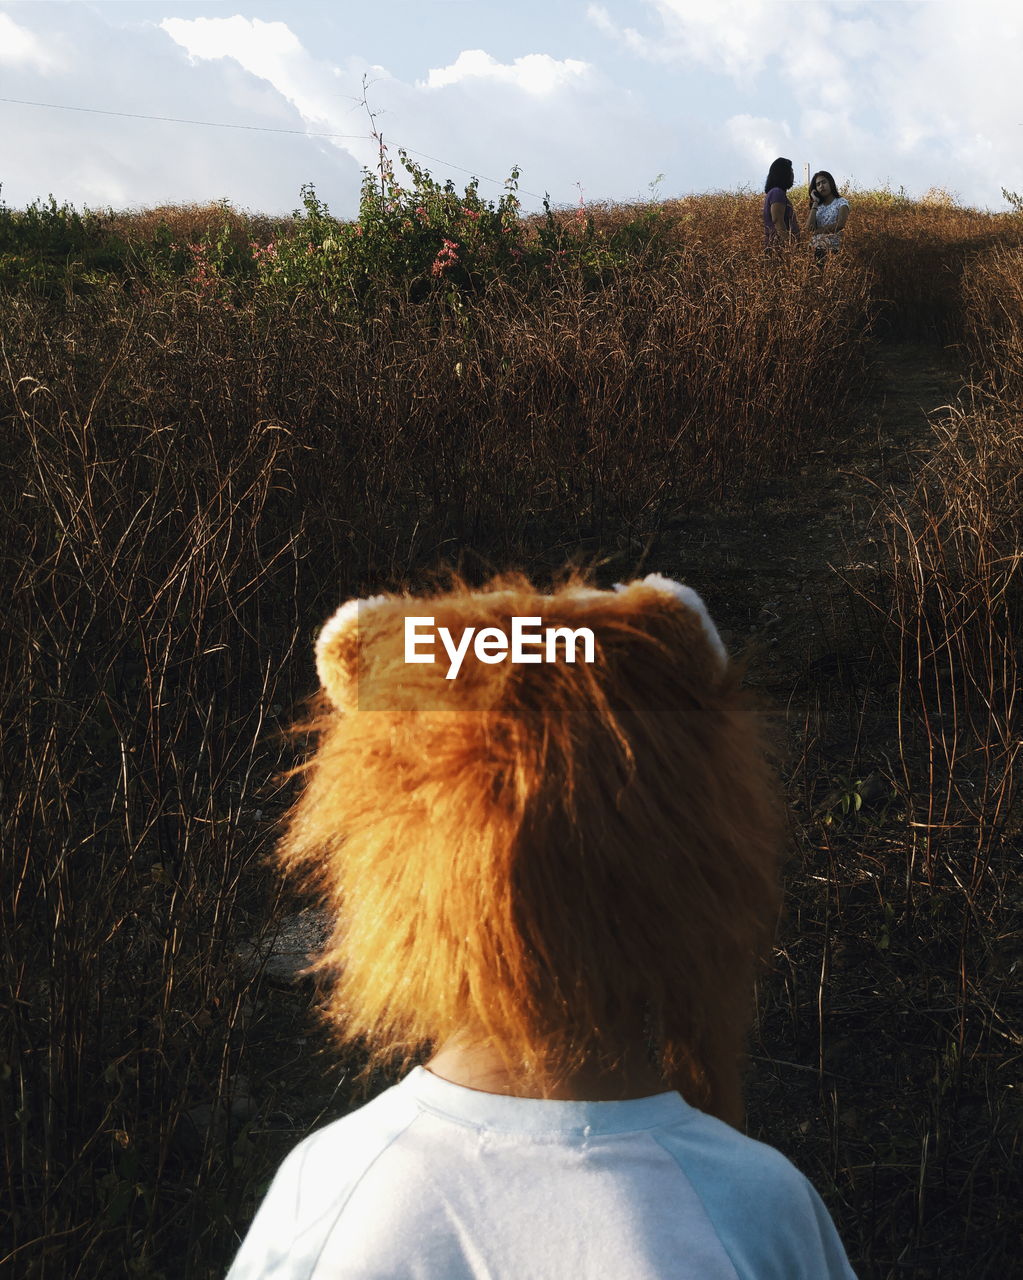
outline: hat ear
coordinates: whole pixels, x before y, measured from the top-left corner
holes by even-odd
[[[705,636],[712,650],[723,668],[728,665],[728,654],[716,626],[699,594],[690,587],[657,573],[651,573],[641,580],[627,584],[615,584],[615,591],[622,591],[638,585],[650,587],[681,605],[687,611],[696,615]]]
[[[315,643],[316,670],[321,683],[332,705],[339,711],[353,710],[357,701],[357,683],[359,627],[363,610],[374,609],[387,602],[387,596],[377,595],[364,599],[351,599],[341,606],[323,626]]]

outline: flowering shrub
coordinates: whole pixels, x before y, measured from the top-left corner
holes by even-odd
[[[45,283],[50,290],[80,289],[104,280],[131,281],[135,291],[182,285],[199,299],[229,306],[252,298],[264,305],[290,305],[299,297],[338,312],[364,312],[379,291],[402,287],[415,302],[439,290],[457,304],[495,278],[512,276],[524,283],[567,271],[581,271],[589,283],[598,283],[606,268],[623,265],[656,240],[665,219],[652,207],[621,224],[598,226],[584,205],[569,213],[553,210],[547,200],[539,218],[522,218],[517,193],[519,170],[513,167],[498,200],[485,200],[474,177],[460,193],[452,181],[440,183],[403,151],[398,152],[405,179],[399,181],[385,149],[378,170],[364,173],[357,220],[348,223],[333,217],[310,183],[301,188],[302,208],[276,222],[239,215],[226,201],[132,215],[79,213],[52,200],[15,213],[0,205],[0,283]]]
[[[610,233],[598,228],[583,206],[567,218],[555,212],[545,199],[543,215],[536,219],[522,218],[517,193],[519,169],[513,168],[497,201],[482,198],[475,177],[460,193],[451,180],[441,184],[402,150],[398,154],[411,185],[400,183],[384,150],[378,172],[365,171],[357,221],[348,223],[333,218],[310,184],[301,188],[304,211],[296,211],[290,230],[269,244],[254,244],[251,251],[260,286],[269,295],[304,293],[328,303],[332,310],[365,305],[378,287],[403,284],[414,301],[441,287],[454,301],[479,290],[489,279],[512,276],[524,278],[579,268],[592,280],[608,267],[622,264],[653,239],[661,226],[658,212],[648,212]]]
[[[165,285],[181,280],[202,299],[216,299],[225,303],[239,299],[247,283],[256,279],[258,259],[255,254],[265,252],[256,240],[242,235],[227,201],[220,201],[209,209],[211,216],[204,228],[179,227],[176,232],[164,219],[157,225],[148,244],[136,246],[133,263],[137,275]],[[223,217],[214,216],[218,206]]]
[[[296,211],[290,228],[267,244],[252,243],[250,251],[260,289],[268,295],[303,293],[329,303],[334,310],[365,302],[377,286],[407,283],[417,297],[437,283],[460,291],[477,287],[485,277],[523,260],[523,231],[515,189],[519,172],[513,170],[503,195],[495,203],[480,197],[476,179],[460,195],[451,182],[441,185],[401,151],[401,162],[412,179],[410,188],[400,185],[384,153],[379,173],[364,173],[357,221],[347,223],[334,218],[309,183],[301,189],[303,209]]]

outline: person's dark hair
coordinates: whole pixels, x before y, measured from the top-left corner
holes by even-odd
[[[764,187],[765,193],[777,187],[788,191],[794,184],[795,178],[792,160],[780,156],[771,164]]]
[[[812,194],[816,187],[817,179],[821,177],[825,178],[829,181],[835,197],[837,198],[840,194],[839,189],[832,174],[828,171],[821,170],[816,172],[811,179],[809,186],[809,193]]]

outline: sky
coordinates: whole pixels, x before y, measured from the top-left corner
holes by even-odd
[[[365,0],[290,0],[0,0],[0,200],[15,209],[51,194],[80,208],[134,208],[225,199],[240,208],[274,214],[296,209],[305,182],[341,217],[355,217],[363,169],[377,162],[376,129],[394,160],[401,146],[440,180],[480,178],[480,193],[495,200],[516,165],[524,208],[537,209],[546,193],[555,205],[652,199],[717,190],[760,189],[775,156],[831,171],[842,187],[902,189],[913,198],[942,190],[977,208],[1007,209],[1001,188],[1023,192],[1023,3],[1019,0]]]

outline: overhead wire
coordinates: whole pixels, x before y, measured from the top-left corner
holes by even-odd
[[[0,97],[0,102],[34,107],[86,113],[125,118],[199,126],[291,135],[303,137],[348,140],[380,141],[375,135],[311,131],[270,126],[261,126],[230,122],[200,120],[63,104],[50,103],[6,97]],[[506,183],[409,147],[399,147],[408,154],[425,159],[449,169],[495,185],[505,187]],[[542,200],[548,197],[519,187],[523,194]]]

